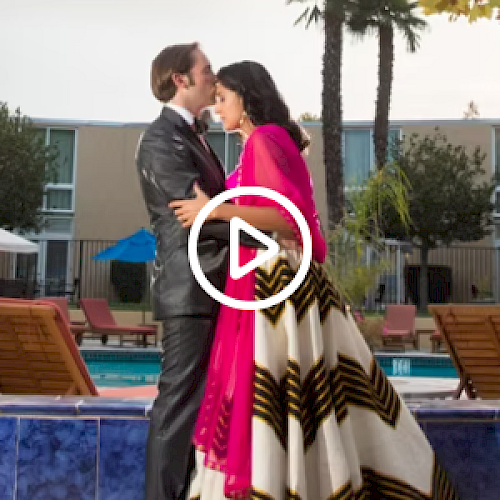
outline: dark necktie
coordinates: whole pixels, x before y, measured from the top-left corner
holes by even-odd
[[[207,129],[208,128],[204,122],[195,118],[195,119],[191,127],[193,130],[197,135],[199,140],[206,150],[210,152],[209,146],[208,145],[203,135],[204,133]]]

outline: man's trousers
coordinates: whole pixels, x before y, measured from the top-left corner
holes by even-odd
[[[153,405],[150,417],[150,425],[146,451],[145,500],[184,500],[188,487],[190,473],[194,465],[194,450],[192,444],[192,433],[203,395],[216,319],[211,317],[177,316],[163,321],[162,360],[162,370],[158,385],[159,393]]]

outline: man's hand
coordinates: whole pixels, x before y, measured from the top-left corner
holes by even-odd
[[[197,215],[210,199],[195,181],[193,188],[196,197],[194,199],[184,200],[175,200],[169,203],[168,207],[174,210],[174,214],[185,229],[186,228],[191,227]],[[210,214],[206,220],[211,220]]]

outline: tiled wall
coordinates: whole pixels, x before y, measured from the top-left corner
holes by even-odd
[[[438,458],[458,490],[461,500],[496,500],[500,498],[500,401],[473,401],[469,400],[451,401],[434,400],[409,405],[435,451]]]
[[[142,500],[144,485],[144,451],[148,425],[148,417],[151,401],[121,400],[98,398],[57,398],[0,396],[0,500]],[[433,446],[440,461],[456,485],[462,500],[492,500],[500,498],[500,402],[460,401],[436,401],[411,402],[410,407]]]
[[[0,396],[0,500],[139,500],[143,498],[144,484],[144,451],[148,425],[149,402],[107,400],[102,398],[76,399],[25,398]]]

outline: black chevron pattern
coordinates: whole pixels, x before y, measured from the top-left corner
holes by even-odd
[[[287,413],[284,407],[285,398],[284,395],[284,388],[285,382],[278,384],[270,372],[262,367],[255,365],[254,370],[254,386],[253,417],[260,419],[268,424],[274,431],[283,448],[286,449],[287,443],[288,428],[287,421]]]
[[[302,417],[301,422],[304,435],[304,444],[306,451],[313,443],[316,437],[317,432],[323,421],[333,413],[334,406],[329,376],[323,356],[313,366],[307,375],[301,387],[301,403]]]
[[[433,499],[459,500],[458,494],[456,492],[453,487],[449,482],[447,476],[445,472],[439,464],[435,462],[434,464],[433,477]]]
[[[339,355],[339,361],[336,367],[329,372],[322,356],[314,365],[301,384],[300,377],[300,369],[297,361],[289,360],[286,374],[278,383],[269,371],[262,366],[254,365],[254,394],[253,415],[270,425],[284,449],[287,449],[288,417],[290,416],[301,422],[304,436],[304,446],[306,450],[312,445],[322,422],[332,414],[335,408],[335,418],[339,424],[347,417],[349,405],[357,406],[376,413],[387,424],[394,428],[397,424],[401,408],[401,402],[398,395],[377,363],[373,360],[369,376],[357,362],[345,356]]]
[[[459,500],[457,493],[447,479],[445,474],[440,466],[434,462],[433,481],[433,490],[430,496],[414,488],[405,482],[380,473],[374,470],[367,468],[362,468],[362,473],[363,483],[359,489],[354,490],[350,481],[344,485],[331,495],[327,500],[441,500]],[[272,496],[254,489],[252,492],[252,500],[274,500]],[[287,488],[285,496],[285,500],[301,500],[300,494]]]
[[[311,306],[317,302],[319,309],[321,322],[324,322],[332,307],[345,311],[345,307],[338,293],[333,286],[322,266],[312,261],[306,277],[301,285],[287,300],[293,304],[298,322],[301,321]],[[276,294],[285,288],[292,280],[295,274],[287,259],[280,257],[275,262],[270,272],[261,267],[255,270],[255,300],[263,300]],[[285,307],[285,301],[261,311],[273,325],[277,324]]]
[[[266,493],[253,488],[251,494],[251,499],[254,500],[275,500],[272,496]]]
[[[349,405],[357,406],[375,412],[389,426],[396,427],[401,408],[401,402],[399,396],[378,364],[374,359],[372,363],[369,376],[358,362],[343,355],[339,354],[337,366],[330,373],[330,384],[332,388],[336,417],[339,424],[347,417]]]

